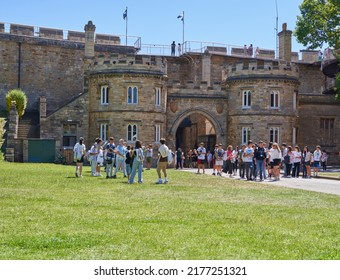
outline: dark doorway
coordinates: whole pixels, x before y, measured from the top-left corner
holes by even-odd
[[[216,143],[216,131],[214,126],[204,115],[197,113],[193,113],[182,121],[178,128],[176,132],[176,149],[181,148],[185,154],[191,149],[196,149],[200,142],[204,142],[206,149],[212,151]]]

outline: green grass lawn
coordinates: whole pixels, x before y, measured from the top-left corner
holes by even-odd
[[[178,259],[182,260],[195,259],[332,259],[340,260],[340,196],[331,195],[234,180],[173,170],[169,171],[170,185],[156,185],[156,170],[144,171],[144,184],[128,185],[120,172],[117,180],[94,177],[90,177],[88,166],[83,178],[74,178],[74,166],[47,164],[27,164],[0,162],[0,259],[154,259]]]
[[[318,176],[319,175],[321,177],[332,177],[339,178],[340,176],[340,172],[319,172]]]

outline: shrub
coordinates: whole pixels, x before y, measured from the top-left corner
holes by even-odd
[[[10,111],[12,101],[16,101],[16,106],[18,113],[19,117],[20,117],[24,115],[27,104],[27,99],[26,95],[22,90],[18,89],[14,89],[9,91],[6,96],[6,102],[7,110]]]

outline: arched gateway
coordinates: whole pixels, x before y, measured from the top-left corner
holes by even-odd
[[[171,123],[168,122],[168,141],[171,147],[176,148],[182,148],[182,150],[186,152],[190,149],[196,148],[200,142],[204,142],[207,149],[213,149],[215,144],[220,142],[225,145],[226,141],[225,129],[223,129],[221,124],[212,113],[204,109],[198,108],[194,108],[192,109],[188,109],[177,115]]]

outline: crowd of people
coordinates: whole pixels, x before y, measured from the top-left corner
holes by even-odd
[[[213,169],[213,175],[221,176],[223,171],[232,179],[238,172],[241,179],[262,181],[266,179],[276,180],[280,180],[280,170],[283,169],[283,176],[288,178],[293,177],[299,178],[301,173],[303,178],[311,178],[313,170],[313,176],[317,176],[321,167],[325,171],[327,167],[328,154],[325,150],[321,151],[319,144],[312,153],[307,145],[301,150],[299,146],[288,146],[284,143],[280,146],[276,143],[268,143],[268,145],[262,140],[255,144],[250,140],[247,145],[243,144],[239,150],[239,146],[234,149],[230,144],[224,151],[221,144],[216,144],[215,148],[212,152],[208,151],[204,148],[204,143],[200,143],[199,148],[190,150],[187,155],[187,166],[190,168],[197,168],[197,173],[205,172],[205,166]]]
[[[142,142],[139,140],[136,141],[134,146],[128,145],[124,139],[120,139],[117,146],[115,145],[113,137],[110,137],[108,142],[104,143],[101,138],[96,138],[91,148],[87,151],[84,143],[84,139],[81,137],[74,147],[74,161],[76,164],[75,177],[82,177],[83,168],[83,164],[86,159],[89,161],[91,168],[91,175],[95,177],[103,176],[101,172],[101,168],[104,167],[107,180],[110,178],[117,179],[117,172],[121,172],[129,184],[133,184],[136,174],[138,178],[138,183],[143,183],[143,174],[144,160],[146,165],[146,170],[150,170],[152,165],[153,151],[152,145],[142,146]],[[166,169],[169,162],[172,162],[172,151],[167,147],[165,139],[163,137],[160,141],[161,145],[158,149],[157,170],[158,179],[156,184],[168,183],[168,179]],[[164,182],[162,179],[162,174],[163,172]]]
[[[174,157],[176,169],[183,169],[184,166],[191,168],[197,168],[197,174],[205,173],[206,167],[214,169],[212,175],[222,176],[222,172],[227,173],[231,179],[239,172],[240,179],[256,181],[257,180],[262,181],[266,179],[275,180],[280,180],[280,170],[283,169],[283,177],[292,177],[299,178],[301,173],[303,178],[311,178],[313,171],[313,176],[317,176],[321,167],[325,171],[327,167],[328,154],[324,149],[323,152],[318,144],[313,152],[306,146],[301,150],[299,146],[288,146],[284,143],[280,146],[276,143],[269,142],[268,145],[262,140],[255,144],[250,140],[247,145],[243,144],[241,148],[228,145],[224,150],[221,144],[216,144],[214,151],[206,150],[202,141],[198,148],[190,150],[185,154],[180,147],[174,154],[167,146],[165,139],[161,138],[158,150],[157,165],[157,174],[158,178],[156,184],[168,183],[167,170],[168,165],[172,163]],[[137,140],[134,147],[125,143],[124,139],[120,139],[116,146],[113,137],[110,137],[108,142],[104,143],[101,138],[96,138],[94,143],[87,152],[83,138],[80,138],[78,143],[74,147],[74,160],[76,163],[75,177],[82,177],[82,168],[85,158],[90,162],[92,176],[102,176],[101,167],[105,167],[106,178],[117,178],[117,172],[120,171],[130,184],[134,183],[134,179],[137,174],[139,184],[143,182],[142,172],[145,164],[146,170],[150,170],[152,166],[153,154],[153,149],[151,144],[143,146],[141,141]]]

